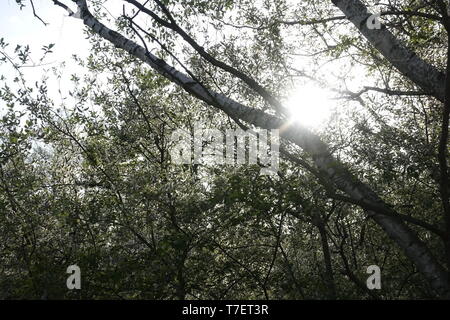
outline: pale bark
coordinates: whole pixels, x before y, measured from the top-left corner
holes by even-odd
[[[445,74],[422,59],[414,52],[401,43],[382,23],[380,29],[369,29],[367,25],[367,19],[372,15],[367,11],[367,7],[359,0],[331,0],[331,2],[339,8],[345,15],[349,21],[351,21],[370,43],[375,48],[399,71],[423,90],[442,102],[445,100]]]

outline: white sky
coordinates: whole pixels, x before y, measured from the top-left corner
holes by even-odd
[[[87,53],[88,43],[83,34],[82,24],[81,20],[68,17],[66,12],[61,8],[55,6],[48,0],[34,0],[36,9],[40,17],[50,25],[45,26],[37,19],[33,16],[30,4],[21,11],[14,0],[1,0],[0,7],[0,37],[4,37],[6,42],[10,43],[10,45],[23,44],[29,44],[33,53],[41,51],[42,46],[51,43],[55,43],[54,52],[48,61],[57,63],[69,59],[73,53]]]
[[[49,0],[33,0],[37,13],[48,25],[46,26],[33,16],[32,9],[28,1],[22,11],[14,0],[0,0],[0,35],[9,46],[6,51],[9,55],[14,56],[13,50],[18,45],[30,45],[32,63],[28,61],[27,65],[38,63],[43,53],[42,46],[54,43],[53,52],[47,56],[40,67],[33,67],[21,68],[25,78],[30,86],[41,79],[52,67],[56,67],[63,61],[67,62],[61,81],[57,83],[55,77],[50,77],[48,84],[49,93],[56,103],[61,102],[59,98],[58,89],[65,93],[69,88],[70,74],[77,72],[77,66],[71,57],[74,53],[84,57],[88,52],[89,44],[83,33],[83,28],[81,20],[68,17],[67,13],[61,8],[57,7]],[[12,79],[18,74],[7,62],[0,66],[0,73],[8,78],[6,83],[10,84]]]
[[[84,26],[81,20],[69,16],[64,9],[53,4],[52,0],[33,0],[38,16],[48,23],[46,26],[33,15],[32,8],[29,1],[25,1],[26,7],[21,10],[14,0],[0,0],[0,36],[9,45],[6,50],[9,55],[14,56],[14,48],[18,45],[29,45],[31,52],[31,60],[27,65],[38,63],[43,54],[42,47],[51,43],[56,44],[52,49],[53,53],[49,54],[43,62],[42,66],[21,68],[28,85],[33,87],[35,82],[41,83],[41,79],[47,74],[52,72],[51,67],[57,67],[62,75],[60,80],[50,74],[47,83],[49,96],[55,104],[55,110],[63,104],[71,108],[74,101],[67,93],[72,90],[73,84],[70,79],[72,74],[83,75],[85,71],[71,58],[75,53],[82,58],[88,56],[90,45],[84,31]],[[18,75],[8,62],[0,65],[0,74],[6,77],[7,84],[11,86],[12,79]],[[108,11],[117,17],[122,12],[123,0],[110,0],[105,2]],[[63,1],[75,11],[76,6],[70,0]],[[0,104],[0,116],[5,112],[4,106]],[[62,70],[60,67],[61,62],[65,62],[65,66]],[[94,112],[101,112],[94,105]],[[108,22],[102,20],[106,25],[110,26]]]

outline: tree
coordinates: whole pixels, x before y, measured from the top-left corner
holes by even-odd
[[[199,289],[186,281],[193,254],[198,262],[211,257],[230,260],[249,282],[244,294],[257,291],[251,284],[256,284],[268,299],[272,292],[268,288],[271,273],[289,275],[295,286],[284,290],[305,295],[283,244],[293,250],[309,237],[298,230],[288,234],[289,241],[283,240],[283,226],[286,214],[295,219],[292,225],[305,223],[313,227],[310,236],[323,256],[324,269],[320,272],[327,296],[335,299],[337,292],[336,265],[343,266],[343,273],[362,291],[376,299],[376,294],[367,290],[354,272],[359,262],[358,252],[360,245],[383,253],[383,235],[366,226],[366,218],[377,224],[414,266],[406,278],[419,271],[438,297],[448,298],[450,293],[448,270],[450,266],[450,215],[447,158],[450,99],[448,35],[450,24],[447,6],[443,1],[385,3],[386,9],[381,15],[385,21],[379,29],[371,29],[366,22],[371,15],[364,2],[357,0],[337,0],[319,4],[315,1],[306,1],[288,12],[296,17],[287,16],[288,1],[251,4],[246,1],[178,2],[156,0],[144,3],[131,0],[116,24],[118,31],[114,31],[101,22],[100,3],[76,0],[77,11],[60,1],[52,1],[73,16],[82,19],[95,41],[90,69],[113,71],[116,86],[127,94],[119,99],[92,85],[80,91],[77,100],[84,101],[89,92],[95,93],[94,101],[108,111],[108,106],[125,104],[119,119],[106,111],[111,123],[103,137],[102,125],[80,113],[58,123],[47,113],[42,118],[54,132],[56,141],[66,139],[77,146],[84,158],[89,184],[102,185],[107,195],[119,208],[112,218],[145,245],[158,252],[132,225],[139,207],[139,200],[133,205],[134,192],[123,198],[123,191],[139,184],[136,177],[128,182],[123,173],[137,165],[127,164],[125,171],[116,167],[121,160],[128,161],[156,147],[160,154],[146,160],[162,172],[155,175],[149,174],[147,182],[156,176],[160,179],[157,194],[144,197],[153,204],[162,202],[159,213],[166,214],[171,226],[161,241],[169,244],[158,259],[176,261],[174,270],[166,260],[167,270],[160,273],[174,279],[176,297],[183,298]],[[220,168],[203,168],[212,179],[213,191],[195,187],[199,179],[198,168],[189,168],[189,184],[193,198],[178,197],[179,193],[189,195],[188,190],[174,184],[183,174],[170,177],[170,160],[165,131],[173,113],[179,123],[191,123],[197,114],[185,106],[183,114],[164,105],[170,98],[155,98],[152,90],[165,90],[179,93],[180,88],[189,94],[182,97],[204,112],[200,118],[215,119],[220,127],[226,126],[226,117],[242,128],[280,129],[282,154],[287,161],[279,182],[257,179],[251,171],[234,186],[237,173],[225,175]],[[366,86],[358,92],[347,91],[344,82],[336,89],[343,98],[359,103],[367,112],[349,116],[355,124],[353,136],[346,131],[341,139],[342,126],[330,127],[329,133],[320,135],[291,120],[281,99],[285,77],[306,76],[317,83],[324,80],[310,77],[311,72],[289,68],[291,54],[299,48],[288,44],[283,32],[293,29],[306,42],[320,36],[326,49],[312,54],[317,61],[340,58],[344,53],[385,87]],[[230,252],[230,239],[241,242],[252,235],[247,225],[260,219],[241,216],[241,212],[270,213],[256,229],[261,235],[258,245],[264,246],[266,231],[275,239],[273,255],[260,255],[269,261],[268,269],[258,258],[258,249],[240,250],[240,255],[255,258],[253,263],[245,264]],[[194,24],[196,19],[206,19],[206,25],[218,31],[227,26],[241,33],[241,38],[224,33],[222,42],[213,42],[209,32]],[[70,118],[78,125],[85,122],[95,138],[81,141],[71,131]],[[116,54],[101,39],[124,51],[109,59],[101,55],[102,49]],[[124,146],[123,159],[108,159],[116,146]],[[237,213],[239,218],[227,220],[231,225],[220,226],[222,218]],[[215,117],[203,105],[221,110],[224,117]],[[146,28],[136,19],[144,14],[152,24]],[[120,140],[134,145],[143,144],[137,154]],[[121,120],[127,123],[132,131],[126,132],[124,127],[113,129]],[[225,226],[245,229],[241,234],[233,235]],[[219,289],[216,271],[207,277]],[[437,189],[440,200],[425,204]],[[248,190],[254,178],[262,190]],[[400,258],[395,258],[387,269],[405,262]],[[135,83],[142,89],[138,97],[132,90]],[[205,45],[200,45],[201,36],[193,37],[194,30],[203,35]],[[141,119],[139,124],[131,125],[134,114]],[[156,54],[150,49],[155,43],[161,47]],[[144,69],[137,61],[145,63],[152,71]],[[418,192],[417,182],[427,187]],[[157,120],[159,112],[169,118]],[[435,44],[436,50],[430,52],[429,44]],[[168,58],[182,71],[167,63]],[[408,198],[412,191],[418,201]],[[33,101],[20,101],[31,107]],[[206,237],[211,224],[214,231]],[[300,177],[308,177],[305,183],[300,182]],[[359,245],[354,238],[358,233],[360,237]],[[224,207],[213,213],[223,201]],[[153,114],[151,119],[146,114],[150,109]],[[390,145],[399,149],[386,151]],[[203,102],[197,105],[191,97]],[[164,218],[153,218],[161,224]],[[399,107],[385,106],[393,102]],[[349,231],[349,224],[358,229]],[[413,120],[419,127],[410,126]],[[176,129],[172,124],[167,132]],[[248,266],[257,265],[257,271]],[[318,18],[303,19],[311,15]],[[3,188],[9,194],[6,183]]]

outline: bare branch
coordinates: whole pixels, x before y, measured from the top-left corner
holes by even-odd
[[[33,0],[30,0],[31,5],[32,7],[33,15],[38,19],[45,25],[43,26],[47,26],[49,24],[45,22],[41,17],[37,15],[34,4]]]

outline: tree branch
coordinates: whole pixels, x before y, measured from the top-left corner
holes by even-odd
[[[367,19],[372,15],[367,12],[367,7],[359,0],[331,0],[333,4],[337,6],[356,27],[367,40],[399,71],[426,92],[430,92],[435,98],[442,102],[445,102],[445,74],[416,55],[416,53],[404,46],[391,32],[387,30],[385,25],[381,25],[381,29],[369,29],[367,25]]]

